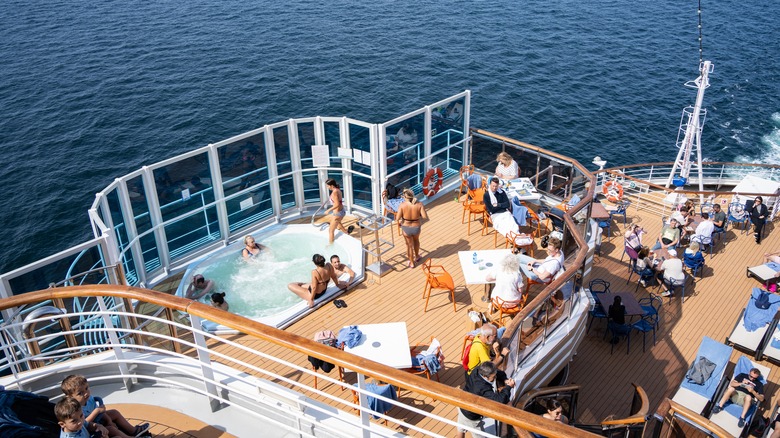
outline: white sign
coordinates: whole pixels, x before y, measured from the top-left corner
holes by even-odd
[[[190,191],[188,188],[186,188],[181,191],[182,198],[185,202],[186,201],[190,199],[191,197]]]
[[[250,208],[254,205],[253,202],[251,195],[250,197],[240,202],[240,209],[243,210]]]
[[[312,155],[312,161],[314,167],[328,167],[330,163],[329,149],[328,145],[311,145]]]
[[[350,150],[352,149],[339,147],[337,150],[338,150],[338,157],[344,159],[353,159],[352,150]]]

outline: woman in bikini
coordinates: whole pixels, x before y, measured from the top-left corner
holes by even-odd
[[[420,245],[419,240],[421,229],[421,219],[429,219],[424,207],[414,196],[413,190],[405,189],[403,192],[404,202],[400,205],[396,216],[407,245],[407,254],[409,261],[408,267],[414,268],[416,262],[420,260],[419,251]]]
[[[354,227],[355,226],[351,226],[347,229],[343,226],[342,221],[346,214],[342,200],[343,198],[342,193],[338,184],[333,178],[326,180],[327,187],[331,190],[330,199],[332,206],[325,211],[325,214],[331,214],[329,229],[329,243],[332,244],[334,240],[335,232],[337,228],[346,234],[350,234]]]
[[[251,235],[246,235],[244,238],[244,242],[245,246],[242,250],[242,257],[247,260],[259,254],[265,247],[258,243],[256,243],[254,237]]]
[[[312,260],[316,267],[312,272],[311,283],[294,282],[288,284],[288,289],[306,301],[310,309],[314,304],[314,300],[322,296],[326,291],[329,281],[332,280],[338,285],[338,279],[332,266],[326,263],[325,257],[319,254],[314,254]]]

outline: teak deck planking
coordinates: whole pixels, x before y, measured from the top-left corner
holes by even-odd
[[[717,243],[713,258],[707,253],[703,279],[688,280],[684,304],[679,297],[663,299],[656,345],[652,345],[652,333],[647,334],[647,352],[642,352],[641,332],[632,332],[630,354],[626,354],[625,339],[617,345],[610,356],[610,344],[603,340],[605,324],[596,320],[571,364],[569,382],[583,385],[579,397],[577,422],[594,424],[609,415],[626,416],[632,395],[632,381],[647,390],[653,411],[667,397],[672,396],[691,363],[704,334],[724,343],[748,298],[751,288],[760,284],[744,275],[746,267],[763,263],[763,254],[780,247],[780,238],[768,223],[767,238],[757,246],[751,236],[732,229]],[[462,205],[447,194],[426,206],[430,220],[422,225],[421,255],[444,267],[453,276],[456,286],[457,313],[453,311],[448,291],[435,291],[431,296],[427,312],[423,312],[425,278],[421,267],[407,268],[405,242],[394,225],[381,231],[383,238],[389,240],[394,232],[395,247],[383,255],[383,261],[394,267],[378,281],[372,274],[341,296],[349,307],[338,308],[328,303],[286,329],[307,338],[324,329],[336,331],[347,325],[402,321],[407,323],[410,345],[428,342],[432,335],[441,341],[446,361],[439,375],[441,382],[453,386],[462,386],[464,374],[460,362],[463,336],[474,327],[467,314],[470,309],[484,310],[486,306],[481,300],[483,285],[465,286],[457,255],[458,251],[494,249],[493,234],[481,235],[481,224],[474,222],[467,236],[467,224],[461,223]],[[613,291],[635,291],[636,274],[629,285],[626,258],[621,262],[624,226],[621,217],[614,217],[611,242],[604,236],[601,252],[588,279],[602,278],[610,282]],[[661,218],[645,210],[630,206],[627,221],[640,223],[647,231],[643,243],[652,246],[661,229]],[[389,415],[450,436],[455,432],[452,428],[434,424],[425,417],[394,408]],[[457,417],[456,409],[428,399],[418,398],[415,407],[453,419]],[[780,374],[778,367],[764,361],[772,370],[763,406],[768,409],[774,401]],[[308,368],[307,359],[300,354],[275,347],[262,346],[280,358]],[[351,393],[320,379],[320,388],[347,400],[351,400]],[[242,336],[234,336],[235,340],[254,347],[264,343]],[[636,293],[638,298],[646,297],[655,287],[646,289],[640,286]],[[543,258],[547,253],[538,247],[538,238],[535,257]],[[348,216],[344,225],[354,224],[355,218]],[[735,363],[741,352],[735,350],[731,363]],[[298,378],[311,380],[311,376],[294,373]],[[415,395],[402,390],[401,399]],[[354,377],[347,373],[347,382],[354,383]],[[498,247],[503,248],[503,240],[499,238]],[[329,376],[338,378],[335,369]]]

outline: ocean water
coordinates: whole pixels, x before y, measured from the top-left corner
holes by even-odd
[[[596,154],[608,160],[608,165],[671,160],[682,108],[693,103],[695,92],[681,85],[696,78],[699,55],[696,1],[619,2],[614,0],[492,1],[332,1],[244,2],[229,0],[72,2],[60,0],[4,1],[0,15],[0,135],[4,170],[0,175],[0,272],[5,272],[91,238],[86,212],[96,193],[115,178],[145,165],[275,121],[304,116],[347,116],[378,123],[466,89],[472,90],[472,125],[542,146],[589,163]],[[704,57],[716,65],[704,103],[709,110],[703,134],[704,154],[710,160],[779,162],[780,146],[780,27],[775,4],[767,0],[751,2],[702,2]]]

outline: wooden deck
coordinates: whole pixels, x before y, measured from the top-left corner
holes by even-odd
[[[571,365],[569,382],[582,385],[577,421],[588,423],[598,422],[609,414],[626,415],[632,395],[632,381],[647,390],[653,411],[665,397],[671,397],[693,359],[703,335],[723,342],[735,323],[752,287],[759,284],[745,276],[745,267],[763,263],[763,253],[780,247],[780,237],[769,224],[768,237],[761,245],[756,245],[751,236],[740,235],[729,229],[725,246],[719,241],[713,258],[707,255],[703,279],[687,283],[685,304],[675,297],[670,303],[666,298],[660,313],[661,323],[656,345],[652,346],[652,334],[648,334],[648,349],[643,353],[641,333],[633,332],[630,354],[626,355],[624,340],[610,356],[610,344],[602,339],[605,322],[596,321]],[[441,382],[455,387],[464,384],[460,357],[464,334],[474,328],[466,313],[471,309],[483,310],[486,306],[480,300],[484,286],[465,286],[457,255],[458,251],[493,249],[494,235],[481,236],[479,223],[472,223],[470,236],[466,224],[461,223],[462,206],[447,195],[426,206],[431,220],[424,224],[421,236],[422,255],[445,267],[452,275],[456,284],[457,313],[453,311],[448,293],[440,292],[431,297],[427,312],[423,312],[424,301],[422,294],[425,280],[421,268],[406,268],[404,239],[395,234],[395,247],[385,259],[394,269],[377,281],[371,277],[340,297],[349,305],[343,309],[328,304],[289,327],[289,331],[308,337],[323,329],[337,330],[346,325],[400,321],[406,321],[411,344],[428,341],[434,335],[442,342],[446,362],[440,374]],[[611,282],[613,291],[634,291],[635,283],[626,284],[627,264],[621,261],[623,224],[612,223],[612,242],[605,241],[590,278],[602,278]],[[642,224],[648,232],[644,242],[651,246],[660,230],[660,218],[631,206],[628,220]],[[389,415],[419,424],[447,436],[453,436],[455,430],[429,425],[425,417],[394,409]],[[417,407],[453,419],[457,417],[455,409],[428,399],[414,400]],[[780,372],[775,366],[765,362],[772,370],[766,390],[768,408],[775,398]],[[307,359],[296,353],[266,346],[278,357],[308,367]],[[352,395],[320,380],[320,389],[331,387],[333,394],[348,400]],[[238,336],[234,340],[251,345],[260,342]],[[637,297],[646,297],[648,292],[640,286]],[[388,240],[390,231],[385,229],[382,236]],[[545,251],[540,249],[535,256],[544,257]],[[402,390],[401,398],[413,396]],[[741,353],[735,352],[732,364]],[[354,222],[348,217],[346,225]]]

